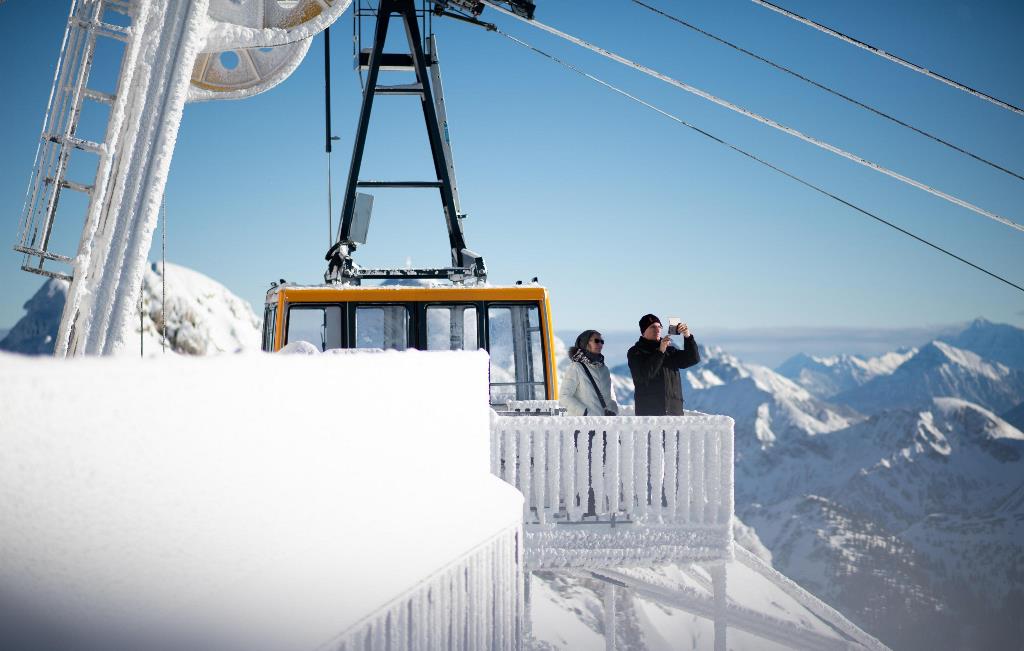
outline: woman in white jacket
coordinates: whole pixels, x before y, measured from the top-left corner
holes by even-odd
[[[619,408],[614,398],[611,387],[610,372],[605,364],[602,352],[604,343],[601,333],[594,330],[586,330],[578,336],[575,345],[569,349],[569,362],[561,379],[559,403],[566,409],[568,415],[580,416],[585,415],[617,415]]]

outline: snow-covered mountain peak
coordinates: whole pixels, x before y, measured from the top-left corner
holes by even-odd
[[[902,348],[895,351],[867,359],[863,361],[864,367],[876,375],[890,374],[909,359],[915,356],[918,352],[918,348]]]
[[[53,353],[55,340],[68,290],[68,282],[57,279],[47,279],[40,288],[23,306],[26,313],[0,342],[0,350],[33,355],[44,355]]]
[[[813,356],[801,353],[789,358],[776,369],[778,373],[794,381],[818,397],[829,398],[841,392],[858,387],[879,376],[891,374],[897,368],[916,353],[917,349],[902,349],[876,357],[865,359],[855,355]]]
[[[701,364],[691,370],[712,373],[718,381],[711,383],[716,385],[737,380],[743,378],[750,377],[748,366],[738,358],[726,352],[720,346],[700,346]]]
[[[166,266],[166,281],[162,278],[160,265],[154,262],[146,272],[143,281],[143,350],[154,353],[161,352],[162,320],[166,311],[166,336],[169,350],[182,354],[201,355],[225,352],[260,350],[261,320],[253,311],[249,303],[241,299],[219,283],[196,271],[169,262]],[[162,302],[166,292],[166,307]]]
[[[745,366],[749,377],[753,378],[758,388],[766,392],[800,401],[806,401],[812,398],[811,394],[805,389],[793,381],[764,366],[749,364]]]
[[[865,413],[876,413],[886,409],[911,408],[930,408],[933,397],[956,396],[1000,413],[1019,404],[1024,396],[1024,373],[1010,368],[1003,364],[985,359],[977,353],[958,348],[946,342],[935,340],[921,347],[917,353],[900,365],[890,375],[881,375],[862,385],[836,395],[833,399]]]
[[[995,323],[979,317],[969,324],[965,329],[955,336],[943,337],[944,341],[957,348],[971,351],[990,361],[999,362],[1011,368],[1024,369],[1024,329],[1007,324]]]
[[[979,354],[966,350],[960,349],[939,340],[934,340],[922,348],[918,355],[923,362],[933,363],[935,362],[956,364],[971,372],[997,381],[1005,377],[1009,370],[1006,366],[997,362],[986,362]]]
[[[894,409],[877,414],[848,431],[839,432],[833,440],[843,448],[834,453],[852,463],[867,467],[868,456],[861,458],[861,449],[882,452],[889,461],[899,464],[900,458],[912,461],[917,455],[934,453],[944,457],[963,455],[978,455],[999,461],[1016,460],[1023,451],[1024,434],[986,408],[961,398],[938,397],[930,400],[927,405],[917,409]]]
[[[989,440],[1005,440],[1024,441],[1024,433],[989,410],[981,406],[959,398],[949,397],[938,397],[933,400],[935,411],[941,414],[950,423],[957,422],[963,425],[965,431]]]
[[[154,263],[144,274],[142,287],[143,307],[141,336],[137,320],[126,354],[137,355],[140,337],[144,354],[161,354],[165,322],[168,352],[195,355],[253,350],[260,350],[261,322],[250,305],[219,283],[196,271],[169,262],[166,266],[166,283],[162,277],[160,265]],[[25,305],[26,314],[0,343],[0,350],[33,355],[53,354],[55,340],[67,294],[67,282],[48,279]],[[166,320],[163,306],[166,295]]]

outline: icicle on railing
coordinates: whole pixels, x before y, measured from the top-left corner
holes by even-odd
[[[481,649],[517,650],[523,648],[523,619],[525,617],[522,531],[518,525],[505,531],[421,584],[413,593],[398,600],[349,630],[335,643],[325,647],[342,651],[369,649],[416,649],[420,650]]]
[[[571,522],[627,521],[667,525],[728,525],[733,513],[733,419],[724,416],[640,417],[563,417],[557,416],[511,417],[492,416],[492,472],[524,493],[524,522],[535,525]]]

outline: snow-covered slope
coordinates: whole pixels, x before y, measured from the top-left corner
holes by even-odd
[[[774,565],[897,647],[899,640],[916,648],[928,648],[926,632],[955,633],[945,630],[952,620],[982,616],[1019,594],[1024,576],[1024,434],[986,409],[961,399],[936,397],[926,409],[888,411],[846,429],[816,438],[811,445],[778,445],[737,476],[737,510],[772,551]],[[975,600],[962,599],[969,592]]]
[[[862,385],[876,377],[890,374],[899,366],[916,353],[916,349],[902,349],[881,356],[865,359],[855,355],[842,355],[827,357],[810,356],[802,353],[795,355],[784,362],[775,370],[780,374],[796,382],[816,396],[827,399],[839,393]]]
[[[1024,372],[1011,369],[1001,363],[989,361],[976,354],[937,340],[926,345],[889,375],[881,376],[861,386],[836,395],[834,400],[866,413],[876,413],[884,409],[911,408],[927,404],[933,396],[953,396],[962,398],[1000,412],[1007,410],[1019,403],[1024,396]]]
[[[159,354],[162,350],[162,297],[166,293],[166,335],[168,352],[193,355],[259,350],[261,339],[261,322],[248,303],[235,295],[222,285],[198,272],[173,264],[167,264],[166,287],[162,281],[160,265],[155,263],[146,270],[143,280],[142,348],[145,355]],[[49,279],[25,305],[26,314],[0,343],[0,350],[35,355],[51,355],[67,293],[67,282]],[[136,318],[132,346],[127,353],[138,354],[140,320]]]

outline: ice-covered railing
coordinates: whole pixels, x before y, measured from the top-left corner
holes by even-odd
[[[509,529],[422,583],[410,594],[404,595],[382,610],[367,618],[325,649],[352,651],[367,649],[479,649],[512,650],[522,648],[525,609],[523,588],[521,531],[518,526]]]
[[[493,414],[491,429],[491,471],[520,490],[525,497],[524,520],[527,527],[527,560],[534,565],[579,565],[652,560],[652,556],[674,560],[722,558],[729,555],[733,506],[733,419],[724,416],[638,417],[570,417],[560,416],[512,417]]]

